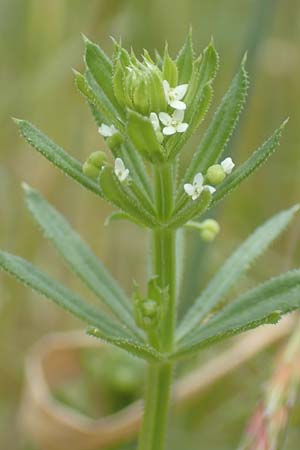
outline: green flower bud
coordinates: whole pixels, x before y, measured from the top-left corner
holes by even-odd
[[[120,49],[114,64],[114,77],[113,82],[115,95],[120,105],[127,107],[140,113],[145,116],[149,116],[151,112],[157,112],[165,111],[167,107],[166,99],[163,87],[163,75],[160,69],[154,63],[148,54],[144,54],[143,61],[138,61],[134,54],[129,55],[124,49]],[[130,62],[128,65],[128,59]]]
[[[104,152],[100,151],[96,151],[96,152],[91,153],[87,160],[83,165],[82,170],[85,175],[91,178],[96,179],[97,179],[100,172],[100,170],[107,160],[106,154]]]
[[[117,148],[122,144],[124,140],[121,134],[119,133],[115,133],[114,135],[108,138],[106,142],[109,148],[113,150],[116,148]]]
[[[213,241],[217,235],[220,231],[220,227],[218,223],[218,222],[213,219],[207,219],[201,223],[200,234],[201,237],[204,241],[209,242]]]
[[[85,175],[91,178],[97,179],[97,178],[99,174],[99,168],[98,168],[95,166],[86,161],[83,165],[82,170]]]
[[[104,151],[98,151],[91,153],[90,156],[89,155],[87,162],[92,165],[100,169],[103,165],[103,164],[107,162],[107,157]]]
[[[206,174],[206,181],[211,184],[213,185],[217,185],[221,183],[224,179],[226,175],[226,174],[223,168],[220,164],[216,164],[209,167]]]
[[[141,328],[147,330],[153,330],[156,326],[158,324],[161,312],[160,303],[159,305],[160,297],[160,291],[156,284],[156,280],[151,279],[148,284],[148,294],[147,298],[142,298],[137,285],[135,285],[135,290],[133,298],[134,302],[134,314],[137,325]]]

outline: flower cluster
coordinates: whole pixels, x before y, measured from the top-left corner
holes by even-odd
[[[188,84],[183,84],[172,88],[167,80],[163,80],[163,84],[165,96],[167,103],[170,107],[174,109],[172,116],[166,112],[159,112],[157,115],[155,112],[151,112],[150,117],[153,127],[156,133],[160,134],[161,132],[159,120],[164,126],[162,132],[163,136],[170,136],[176,133],[183,133],[188,129],[188,124],[184,122],[184,112],[186,108],[186,104],[182,100],[186,94],[188,88]]]
[[[216,191],[215,187],[209,184],[204,184],[204,180],[205,180],[215,185],[219,184],[225,177],[231,173],[235,165],[230,157],[228,157],[219,164],[214,165],[209,167],[205,179],[202,173],[196,174],[194,178],[192,183],[188,183],[184,184],[184,190],[188,196],[195,200],[200,196],[204,189],[208,189],[212,195]]]

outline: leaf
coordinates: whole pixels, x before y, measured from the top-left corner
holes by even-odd
[[[186,335],[192,335],[194,330],[205,316],[216,307],[243,274],[249,269],[251,265],[284,230],[299,210],[299,206],[297,205],[289,209],[278,213],[255,230],[233,253],[215,275],[201,294],[196,300],[183,319],[177,331],[177,339],[180,340]]]
[[[51,300],[83,321],[102,330],[102,332],[111,337],[129,339],[133,336],[127,330],[123,329],[113,320],[97,309],[87,303],[76,294],[71,291],[58,282],[47,275],[25,260],[17,256],[4,252],[0,252],[0,268],[13,276],[19,281]]]
[[[209,206],[212,196],[208,189],[204,189],[202,193],[198,199],[194,200],[189,199],[189,200],[186,206],[179,210],[173,215],[171,220],[168,225],[169,227],[174,228],[178,228],[184,225],[190,220],[198,218]]]
[[[105,166],[101,172],[100,177],[100,183],[103,194],[107,200],[111,202],[112,204],[131,216],[138,222],[148,227],[152,228],[158,225],[156,218],[150,215],[145,209],[143,205],[138,202],[136,198],[133,197],[129,189],[125,185],[125,183],[121,184],[115,175],[111,167]]]
[[[178,69],[178,84],[188,83],[191,77],[193,66],[193,61],[194,55],[192,37],[192,31],[190,30],[184,45],[180,51],[176,60]]]
[[[121,211],[114,211],[116,212],[112,212],[105,220],[105,223],[103,223],[107,226],[111,224],[113,222],[123,220],[131,222],[139,226],[141,226],[140,222],[139,222],[128,214]]]
[[[111,312],[135,334],[140,334],[131,314],[131,310],[129,300],[113,278],[86,244],[82,241],[80,237],[70,226],[61,214],[57,211],[36,191],[26,185],[25,189],[27,205],[33,216],[44,232],[46,237],[52,241],[59,252],[71,268],[88,287],[104,302]]]
[[[149,180],[145,166],[139,153],[136,149],[132,144],[132,143],[127,140],[120,148],[120,156],[123,161],[125,165],[130,171],[130,173],[135,180],[136,180],[147,195],[149,199],[153,199],[153,190]]]
[[[281,316],[296,309],[300,309],[300,270],[294,270],[272,279],[243,294],[230,304],[224,307],[222,311],[210,320],[207,324],[203,325],[191,335],[183,340],[173,357],[177,359],[184,356],[189,356],[196,352],[205,346],[210,345],[220,340],[256,327],[262,324],[271,323],[277,323]]]
[[[178,136],[174,136],[168,140],[167,146],[167,150],[170,158],[175,157],[183,146],[196,130],[205,116],[210,106],[213,93],[212,84],[217,72],[219,63],[219,58],[212,41],[204,51],[202,58],[197,60],[193,63],[193,70],[192,77],[189,84],[189,88],[186,96],[184,100],[187,105],[185,120],[189,125],[189,126],[186,132]]]
[[[93,192],[102,197],[102,193],[99,185],[95,181],[83,174],[81,163],[76,159],[67,153],[62,148],[58,146],[45,135],[30,123],[24,120],[14,119],[19,128],[21,134],[32,147],[34,148],[53,164],[76,181]]]
[[[119,114],[119,115],[124,117],[124,112],[118,103],[114,94],[113,86],[112,82],[113,74],[112,63],[101,47],[92,42],[86,37],[84,35],[85,49],[85,62],[88,69],[102,91],[107,98]]]
[[[288,121],[287,118],[282,124],[264,144],[260,147],[251,155],[249,159],[230,174],[218,187],[213,199],[212,204],[213,205],[223,198],[223,197],[229,193],[258,168],[259,168],[278,147],[280,142],[280,138],[283,130]]]
[[[158,141],[151,121],[147,118],[133,111],[128,111],[128,120],[127,129],[128,135],[135,148],[139,151],[142,156],[152,162],[161,162],[164,160],[163,151],[161,146]]]
[[[246,99],[248,84],[248,79],[245,67],[245,58],[242,63],[239,71],[232,81],[230,86],[214,116],[203,138],[194,155],[186,173],[185,180],[191,180],[196,173],[200,172],[205,173],[209,166],[213,165],[219,158],[223,152],[228,141],[235,127]]]
[[[100,329],[93,327],[89,327],[87,330],[87,334],[90,335],[123,349],[132,355],[139,358],[153,362],[164,361],[164,355],[163,355],[147,344],[141,343],[132,339],[128,338],[117,337],[113,337],[105,335]]]
[[[188,106],[186,113],[186,119],[190,124],[190,121],[195,114],[195,110],[199,109],[199,102],[202,95],[202,92],[207,83],[212,83],[216,76],[219,66],[219,56],[214,46],[213,40],[209,45],[204,49],[202,57],[194,62],[192,78],[191,79],[188,90],[185,100]]]
[[[163,63],[162,71],[163,73],[163,78],[168,81],[171,87],[173,87],[177,86],[178,82],[178,71],[176,63],[173,61],[168,52],[168,44],[166,43],[165,47]]]
[[[91,74],[88,72],[84,75],[77,71],[73,70],[75,77],[75,83],[78,89],[83,95],[87,100],[88,102],[93,104],[100,112],[101,116],[105,118],[105,123],[109,125],[113,124],[122,134],[124,131],[124,127],[117,111],[108,99],[95,81]]]

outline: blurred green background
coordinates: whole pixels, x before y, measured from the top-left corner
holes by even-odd
[[[103,144],[85,102],[75,90],[71,67],[81,70],[83,49],[81,31],[109,52],[113,50],[109,36],[122,37],[124,45],[139,51],[144,48],[161,51],[166,39],[170,49],[175,56],[182,43],[188,29],[192,24],[196,49],[200,51],[213,36],[221,57],[221,69],[217,78],[213,111],[235,71],[244,51],[248,49],[251,88],[248,104],[228,152],[233,152],[238,165],[272,132],[286,116],[291,116],[280,149],[269,162],[238,190],[228,197],[217,212],[223,230],[213,245],[203,246],[196,235],[189,235],[187,245],[188,256],[185,260],[186,276],[183,286],[181,311],[185,309],[206,279],[236,244],[258,224],[276,211],[299,201],[300,137],[300,82],[300,4],[298,0],[151,0],[50,0],[0,0],[1,101],[0,110],[0,245],[9,251],[22,255],[80,292],[87,293],[59,260],[55,252],[44,239],[26,211],[20,182],[25,181],[42,192],[70,221],[85,238],[130,294],[133,277],[143,283],[146,273],[147,239],[145,233],[130,225],[116,223],[107,228],[102,225],[111,208],[62,175],[21,140],[10,117],[14,116],[29,119],[73,155],[83,161],[91,151],[102,148]],[[51,331],[77,328],[79,323],[12,280],[1,275],[0,294],[0,449],[21,450],[34,448],[18,430],[17,414],[23,377],[24,358],[31,345],[41,336]],[[271,372],[272,350],[256,358],[228,379],[214,387],[191,406],[173,418],[170,436],[170,449],[189,449],[229,450],[236,447],[246,421],[260,396],[263,382]],[[295,223],[255,266],[243,284],[248,285],[299,263],[298,238],[299,223]],[[294,420],[286,449],[296,449],[300,434],[300,423]]]

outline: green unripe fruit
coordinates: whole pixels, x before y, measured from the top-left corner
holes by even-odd
[[[92,165],[99,169],[103,166],[103,164],[107,162],[107,158],[106,154],[102,151],[98,151],[91,153],[90,156],[89,155],[87,162]]]
[[[97,178],[99,174],[99,168],[93,165],[87,161],[87,162],[84,163],[82,169],[83,173],[87,176],[94,179],[98,179]]]
[[[216,164],[209,167],[206,174],[206,180],[209,184],[216,185],[220,184],[224,179],[226,175],[225,171],[224,170],[220,164]]]
[[[213,219],[207,219],[201,223],[201,226],[200,235],[203,240],[207,242],[210,242],[214,240],[216,236],[220,231],[220,227],[218,223],[218,222]]]
[[[120,133],[115,133],[115,134],[107,139],[106,142],[109,148],[113,150],[114,149],[118,147],[122,144],[124,140]]]

